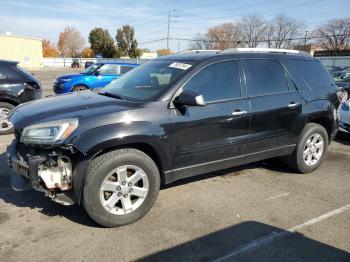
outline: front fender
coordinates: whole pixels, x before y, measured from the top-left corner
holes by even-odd
[[[160,164],[162,170],[170,170],[170,152],[168,132],[167,128],[155,124],[150,122],[137,122],[129,125],[124,123],[120,123],[106,126],[102,126],[88,131],[76,138],[72,143],[75,148],[83,154],[78,158],[74,169],[73,182],[74,193],[79,203],[81,196],[81,191],[86,170],[91,160],[98,154],[104,151],[115,148],[144,144],[152,148],[155,153],[159,156]]]

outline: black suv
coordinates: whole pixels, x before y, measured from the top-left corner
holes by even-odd
[[[18,66],[18,62],[0,60],[0,135],[7,134],[12,132],[12,127],[7,120],[7,116],[12,109],[19,104],[33,100],[42,97],[42,92],[39,81],[35,77]]]
[[[14,124],[16,140],[8,147],[8,161],[13,170],[29,180],[33,188],[45,192],[55,200],[67,203],[80,203],[94,221],[106,227],[125,225],[141,218],[151,209],[157,197],[160,186],[184,178],[247,163],[275,157],[282,157],[296,172],[307,173],[318,168],[337,129],[337,109],[339,102],[337,88],[320,61],[305,54],[294,51],[274,50],[228,50],[215,54],[181,54],[164,57],[145,63],[116,80],[98,94],[87,91],[47,98],[18,107],[10,116],[10,121]]]

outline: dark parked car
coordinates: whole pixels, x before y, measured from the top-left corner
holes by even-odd
[[[85,69],[89,67],[95,63],[92,61],[88,61],[86,62],[85,63],[85,67],[84,65]]]
[[[339,105],[336,86],[319,60],[298,51],[253,49],[234,49],[215,54],[181,54],[163,57],[146,63],[115,80],[100,93],[84,92],[44,99],[21,106],[11,113],[10,120],[15,126],[15,139],[8,149],[8,161],[13,170],[29,180],[33,188],[45,192],[55,200],[81,204],[92,218],[101,225],[108,227],[125,225],[141,218],[151,209],[157,197],[160,186],[184,178],[274,157],[281,157],[296,171],[302,173],[312,172],[320,166],[330,142],[335,136],[338,125],[337,109]]]
[[[340,71],[332,71],[331,74],[336,84],[340,89],[342,91],[341,98],[342,102],[347,102],[345,101],[349,100],[350,88],[350,70],[342,70]]]
[[[22,103],[30,101],[36,99],[41,98],[42,94],[40,83],[35,77],[18,66],[18,62],[0,60],[0,135],[12,133],[12,125],[7,121],[7,117],[11,110],[16,106]]]

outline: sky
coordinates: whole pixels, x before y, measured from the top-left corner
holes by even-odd
[[[88,38],[90,30],[96,27],[101,27],[109,30],[113,38],[118,28],[125,24],[134,26],[136,36],[140,48],[148,48],[152,51],[166,47],[167,24],[169,11],[171,9],[170,38],[192,39],[196,33],[205,33],[208,28],[224,22],[234,22],[239,20],[242,16],[250,14],[263,14],[266,19],[270,19],[275,15],[282,12],[303,22],[309,31],[330,19],[350,16],[350,0],[215,0],[174,0],[170,1],[150,0],[130,0],[126,1],[100,0],[89,1],[81,0],[47,0],[43,1],[37,0],[0,0],[0,33],[10,32],[15,35],[22,35],[48,39],[57,44],[59,33],[67,26],[72,26],[81,32],[86,41],[85,45],[89,47]],[[189,42],[185,40],[170,40],[170,48],[174,51],[188,49]]]

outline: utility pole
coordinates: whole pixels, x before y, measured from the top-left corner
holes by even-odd
[[[304,44],[304,51],[306,51],[306,47],[307,39],[308,30],[305,31]]]
[[[171,20],[171,12],[175,12],[176,11],[174,8],[173,10],[169,10],[168,12],[168,16],[167,31],[167,38],[166,36],[167,42],[167,50],[169,50],[169,46],[170,32],[170,22],[174,22],[172,21]]]

